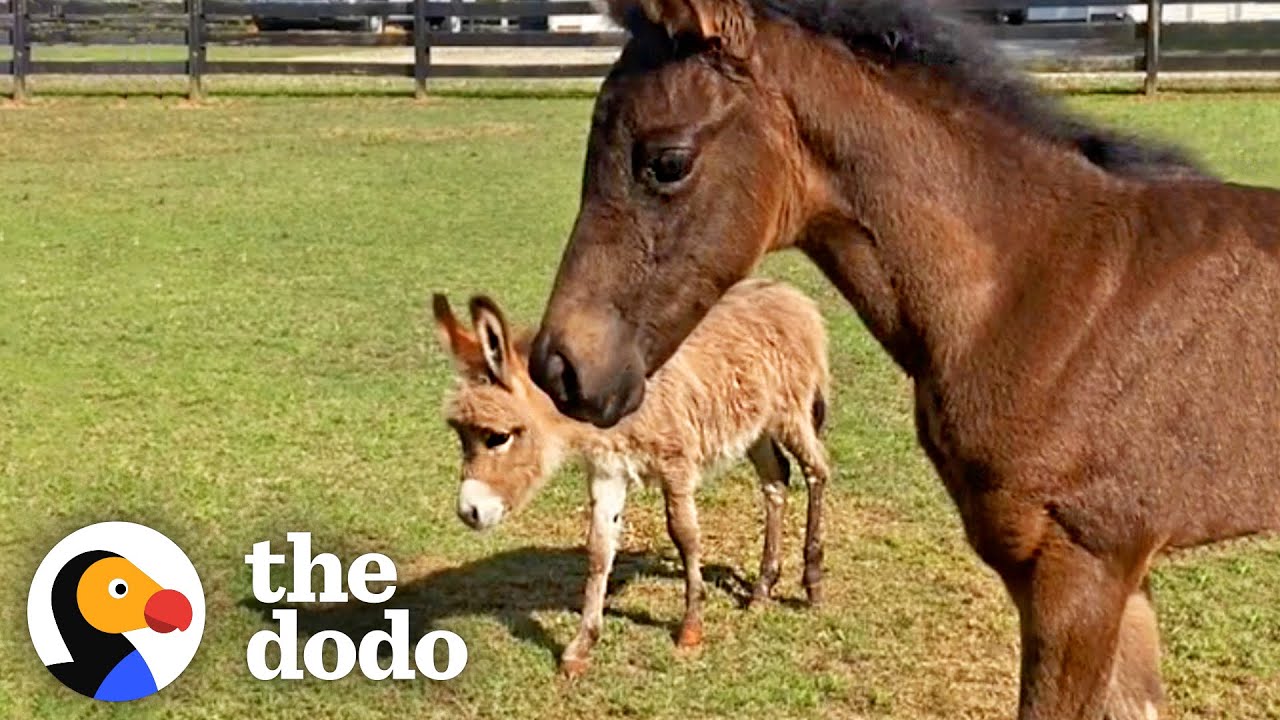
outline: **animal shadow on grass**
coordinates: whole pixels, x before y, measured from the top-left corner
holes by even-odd
[[[487,615],[498,619],[517,640],[539,644],[558,659],[563,649],[533,617],[539,611],[581,611],[582,595],[587,575],[587,557],[584,549],[530,546],[501,553],[466,564],[441,569],[396,584],[396,592],[386,604],[368,604],[352,599],[342,604],[265,604],[250,596],[237,604],[261,614],[266,621],[274,623],[272,610],[296,609],[299,634],[305,637],[327,630],[339,630],[356,639],[373,630],[389,630],[389,624],[383,614],[386,609],[409,609],[409,635],[411,644],[446,618]],[[683,581],[684,573],[679,562],[651,553],[619,552],[607,588],[611,596],[638,577],[645,576]],[[743,608],[751,592],[749,582],[734,569],[721,565],[703,566],[705,584],[728,593]],[[661,620],[644,611],[606,609],[606,614],[625,619],[642,626],[667,628],[674,639],[683,610],[683,589],[671,592],[669,620]],[[380,654],[387,655],[390,649],[384,644]]]

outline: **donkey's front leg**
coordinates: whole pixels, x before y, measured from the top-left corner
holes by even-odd
[[[622,514],[626,499],[627,483],[625,476],[593,475],[590,484],[591,516],[588,540],[589,566],[580,628],[576,636],[562,653],[561,672],[570,677],[577,677],[587,669],[589,653],[600,636],[603,622],[603,613],[607,584],[620,539],[622,524]]]
[[[678,645],[683,648],[691,648],[700,645],[702,638],[702,610],[703,584],[700,563],[700,541],[697,514],[693,493],[696,478],[691,473],[686,476],[688,482],[669,482],[664,486],[665,506],[668,531],[684,563],[686,575],[686,607],[677,640]]]

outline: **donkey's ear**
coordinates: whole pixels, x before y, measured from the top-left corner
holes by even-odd
[[[480,343],[475,336],[464,328],[454,315],[447,299],[444,295],[438,293],[433,295],[433,312],[435,319],[438,339],[445,350],[452,355],[456,364],[461,370],[471,372],[479,370],[484,366],[484,356]]]
[[[750,56],[755,27],[752,11],[745,0],[638,0],[649,20],[664,26],[673,37],[681,35],[693,35],[714,46],[735,59],[744,60]]]
[[[479,340],[485,366],[492,380],[510,390],[514,388],[512,376],[514,357],[509,331],[505,318],[495,302],[486,296],[480,295],[472,298],[470,302],[470,311],[476,336]]]

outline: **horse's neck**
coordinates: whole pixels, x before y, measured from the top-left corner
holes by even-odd
[[[1059,251],[1042,251],[1086,231],[1086,221],[1071,216],[1071,207],[1087,206],[1110,182],[1094,169],[1039,142],[1012,136],[976,110],[941,114],[934,103],[913,102],[894,93],[885,76],[855,69],[837,75],[831,82],[848,86],[800,96],[812,84],[795,83],[790,103],[816,173],[824,178],[825,191],[797,233],[796,244],[815,260],[859,312],[865,323],[901,366],[915,378],[959,372],[974,354],[991,352],[984,344],[996,314],[1007,313],[1029,283],[1044,282]]]

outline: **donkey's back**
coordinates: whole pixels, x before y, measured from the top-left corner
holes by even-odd
[[[648,449],[679,456],[700,465],[741,458],[760,436],[770,436],[783,440],[800,432],[793,425],[803,421],[809,431],[822,425],[829,389],[826,328],[815,302],[789,285],[760,277],[739,282],[712,308],[668,362],[650,378],[643,407],[615,429]]]

